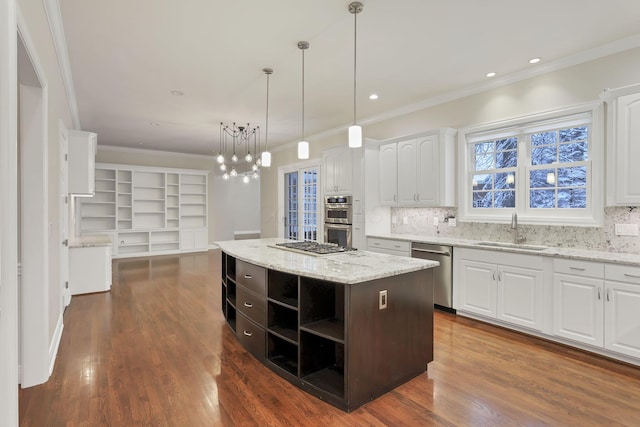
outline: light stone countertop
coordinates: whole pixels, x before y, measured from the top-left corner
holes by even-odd
[[[77,238],[69,244],[69,248],[91,247],[104,246],[110,246],[112,243],[110,235],[84,235]]]
[[[317,256],[296,253],[282,249],[269,247],[276,244],[289,241],[284,239],[263,239],[221,241],[216,243],[224,252],[238,259],[263,267],[306,277],[346,284],[354,284],[368,281],[436,267],[439,263],[432,261],[389,255],[360,250],[336,254]]]
[[[429,243],[459,247],[517,253],[522,253],[545,256],[599,262],[615,263],[640,266],[640,254],[618,252],[596,251],[584,249],[553,247],[544,247],[544,249],[536,250],[527,249],[527,243],[519,245],[505,243],[505,246],[489,246],[480,244],[482,241],[432,236],[427,236],[404,234],[391,234],[371,234],[366,237],[371,237],[414,242]],[[542,247],[538,245],[530,245],[533,246]]]

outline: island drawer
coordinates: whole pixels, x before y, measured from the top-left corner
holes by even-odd
[[[258,324],[264,327],[266,326],[265,317],[265,299],[247,290],[242,286],[238,286],[236,290],[236,306],[239,311]]]
[[[243,261],[237,260],[236,264],[237,282],[238,283],[244,286],[248,289],[260,295],[266,295],[266,269]]]
[[[257,325],[240,313],[237,314],[237,333],[238,339],[245,349],[257,358],[261,360],[265,360],[266,344],[266,333],[264,329]]]

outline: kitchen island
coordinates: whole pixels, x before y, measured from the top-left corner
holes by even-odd
[[[343,410],[351,411],[426,371],[428,363],[433,360],[433,281],[431,268],[437,266],[436,262],[361,251],[318,256],[286,251],[274,245],[288,241],[282,238],[217,242],[222,251],[222,310],[228,324],[246,350],[274,372],[309,393]]]

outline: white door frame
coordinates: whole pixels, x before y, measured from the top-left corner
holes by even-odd
[[[60,255],[60,283],[62,286],[63,306],[66,307],[71,303],[71,292],[69,286],[69,248],[68,244],[70,237],[70,201],[71,197],[68,193],[68,130],[64,123],[60,119],[59,124],[59,203],[60,238],[61,240]]]
[[[17,12],[18,47],[23,46],[27,59],[18,55],[18,70],[30,76],[28,86],[19,83],[19,137],[21,188],[19,197],[21,221],[20,233],[21,259],[20,302],[20,326],[19,335],[21,376],[20,381],[23,388],[41,384],[48,380],[52,367],[52,350],[57,350],[57,344],[52,347],[51,343],[56,341],[52,337],[50,314],[50,279],[48,205],[48,88],[45,74],[36,54],[36,50],[20,14]]]
[[[11,427],[18,426],[18,322],[17,281],[17,166],[17,45],[16,0],[2,0],[0,4],[0,425]]]

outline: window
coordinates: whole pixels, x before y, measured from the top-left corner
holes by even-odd
[[[465,177],[460,184],[460,220],[496,222],[507,220],[514,211],[524,222],[546,224],[598,225],[601,221],[602,212],[602,184],[601,169],[602,161],[601,112],[597,105],[551,113],[465,129],[460,132],[460,147],[467,156],[461,156],[461,167]]]
[[[302,168],[283,173],[284,181],[284,231],[281,235],[285,238],[299,240],[317,240],[319,211],[318,213],[318,198],[319,190],[318,186],[319,178],[319,167],[313,166],[314,167]]]

